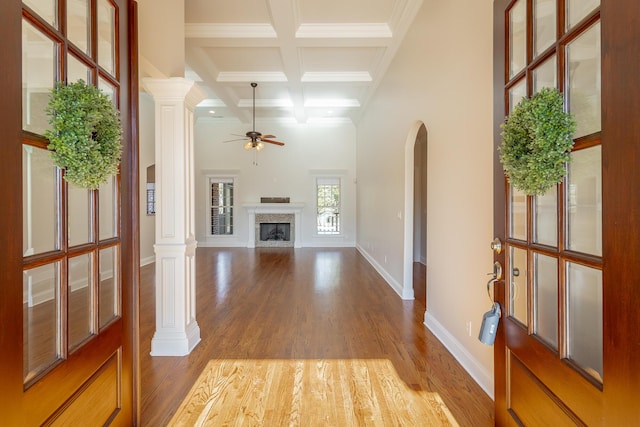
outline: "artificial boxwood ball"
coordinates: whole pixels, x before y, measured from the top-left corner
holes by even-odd
[[[551,187],[562,181],[566,173],[565,165],[570,159],[570,152],[573,146],[573,140],[576,124],[572,115],[564,111],[562,94],[556,89],[544,88],[530,98],[523,98],[501,126],[503,142],[499,148],[500,160],[508,180],[515,188],[524,192],[528,195],[542,195]]]
[[[93,85],[88,85],[82,79],[64,86],[60,81],[52,90],[47,110],[52,129],[46,131],[45,135],[49,140],[48,149],[52,151],[52,158],[55,164],[64,170],[64,180],[85,188],[96,189],[112,175],[117,174],[122,151],[122,129],[119,114],[110,98]]]

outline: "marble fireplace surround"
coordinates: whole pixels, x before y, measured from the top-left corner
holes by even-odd
[[[285,215],[293,216],[293,220],[291,223],[291,242],[278,242],[287,247],[302,248],[301,236],[301,214],[304,207],[304,203],[257,203],[253,204],[244,204],[243,206],[247,211],[249,216],[248,221],[248,238],[247,248],[256,248],[256,243],[260,246],[280,246],[282,245],[267,244],[259,241],[260,222],[286,222]]]

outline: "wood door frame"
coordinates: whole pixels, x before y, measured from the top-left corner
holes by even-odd
[[[0,171],[0,198],[3,202],[3,214],[0,223],[0,246],[4,255],[0,259],[0,376],[2,383],[0,394],[4,409],[0,415],[0,424],[22,425],[35,408],[30,407],[30,400],[24,398],[22,365],[23,327],[22,319],[23,303],[23,266],[22,143],[22,0],[4,0],[0,7],[0,45],[3,55],[0,67],[3,102],[0,112],[0,134],[2,138],[2,157]],[[122,318],[112,324],[104,337],[97,337],[100,348],[111,347],[114,328],[118,328],[122,339],[122,379],[120,384],[123,406],[114,422],[119,425],[139,425],[140,376],[139,371],[139,230],[138,113],[137,5],[134,0],[114,0],[127,20],[120,20],[119,30],[120,50],[122,69],[120,91],[127,101],[120,104],[123,121],[123,153],[121,165],[121,223]],[[71,371],[66,366],[60,366],[51,373],[63,379],[69,374],[79,378],[80,373]],[[95,358],[95,352],[88,352],[85,356]],[[73,358],[81,358],[82,349]],[[69,391],[64,386],[60,384],[60,390]]]
[[[640,35],[636,29],[640,27],[637,0],[601,0],[602,80],[603,253],[603,358],[604,362],[603,417],[602,421],[608,425],[627,425],[637,421],[636,399],[640,392],[640,372],[637,367],[640,354],[640,293],[640,168],[626,166],[640,163],[640,98],[628,94],[640,94]],[[505,58],[506,54],[505,11],[511,0],[494,0],[494,147],[501,142],[500,127],[505,115]],[[506,364],[506,332],[501,321],[495,345],[494,362],[495,369],[494,377],[496,394],[495,407],[496,425],[508,425],[513,422],[507,418],[506,383],[506,372],[497,368]],[[505,182],[497,151],[494,149],[494,235],[504,241],[506,220]],[[505,301],[504,282],[499,282],[495,289],[496,298],[503,306]],[[505,252],[494,255],[494,260],[505,264]]]
[[[637,367],[640,356],[640,253],[640,167],[620,167],[635,161],[636,166],[640,163],[640,49],[640,16],[637,0],[602,0],[601,10],[602,32],[602,105],[603,207],[603,249],[604,349],[604,400],[605,419],[608,425],[626,425],[637,422],[637,398],[640,394],[640,371]]]
[[[21,87],[22,81],[21,68],[22,53],[21,49],[22,3],[18,0],[2,1],[0,17],[0,45],[4,59],[0,63],[0,89],[3,98],[0,109],[0,135],[2,135],[2,161],[0,169],[0,199],[3,203],[3,213],[0,222],[0,246],[4,254],[0,259],[0,318],[22,319],[22,286],[18,286],[22,281],[22,185],[16,185],[22,181],[22,149],[21,145],[22,127],[21,107],[22,101]],[[22,369],[14,369],[22,364],[22,352],[15,349],[22,349],[23,331],[22,324],[9,325],[3,323],[0,327],[0,377],[4,383],[22,384]],[[10,392],[7,387],[0,387],[0,398],[5,408],[15,408],[20,406],[20,396]],[[10,425],[20,425],[20,419],[14,411],[3,411],[3,421]]]
[[[505,242],[506,218],[507,211],[505,195],[506,191],[506,184],[497,149],[501,141],[501,124],[504,120],[506,103],[504,87],[507,72],[505,69],[506,45],[505,10],[512,0],[494,0],[493,21],[493,89],[494,93],[493,102],[493,124],[494,134],[493,167],[494,229],[494,236]],[[504,323],[502,320],[499,324],[495,342],[494,361],[494,418],[497,426],[508,425],[507,412],[506,388],[507,382],[506,371],[497,368],[506,364],[506,340]],[[505,308],[505,280],[500,280],[494,284],[494,300]],[[506,263],[506,250],[498,254],[494,253],[494,262],[499,262],[504,267]]]

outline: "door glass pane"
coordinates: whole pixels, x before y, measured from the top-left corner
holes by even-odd
[[[568,240],[567,245],[569,249],[594,255],[602,255],[602,186],[601,163],[601,145],[572,152],[569,164],[567,205],[568,213]]]
[[[603,321],[602,298],[602,271],[577,264],[568,262],[567,267],[568,295],[567,301],[568,319],[568,356],[595,378],[602,382],[603,364]]]
[[[567,0],[567,14],[567,24],[566,28],[569,29],[578,23],[600,5],[600,0]]]
[[[558,259],[536,253],[534,256],[534,268],[535,322],[535,333],[542,339],[549,344],[556,350],[558,345]]]
[[[98,88],[111,99],[115,106],[117,107],[117,103],[115,101],[115,87],[110,83],[106,80],[100,76],[98,84]]]
[[[114,69],[115,71],[115,8],[109,0],[98,0],[98,64],[108,72],[115,76]]]
[[[535,211],[534,212],[534,242],[552,246],[557,246],[557,220],[558,216],[557,197],[557,186],[553,186],[543,195],[534,196]]]
[[[86,254],[77,257],[69,258],[68,277],[68,345],[69,349],[73,349],[92,334],[92,295],[91,254]]]
[[[60,296],[58,291],[60,280],[60,263],[54,263],[26,270],[23,273],[23,352],[24,362],[23,371],[24,381],[27,382],[50,366],[60,358],[60,339],[58,325],[60,306]]]
[[[522,80],[513,86],[509,90],[509,110],[511,113],[518,104],[526,95],[526,82],[523,78]]]
[[[99,269],[100,275],[99,294],[99,319],[101,328],[108,324],[109,322],[120,314],[119,303],[119,291],[118,262],[119,264],[117,249],[115,246],[100,250]]]
[[[510,217],[510,237],[515,239],[526,240],[527,238],[527,212],[526,195],[521,191],[516,189],[512,186],[510,186],[510,203],[509,207]]]
[[[557,88],[556,57],[554,54],[553,56],[548,59],[533,70],[533,89],[534,93],[539,92],[542,88],[546,87],[551,88]]]
[[[68,56],[67,69],[67,79],[68,83],[72,83],[82,79],[85,82],[90,82],[91,80],[90,69],[82,62],[72,55],[70,53]]]
[[[575,117],[577,124],[575,136],[576,138],[590,134],[601,130],[601,54],[600,31],[600,22],[598,22],[569,44],[566,49],[568,65],[568,80],[569,110]]]
[[[514,76],[524,68],[526,64],[526,0],[518,0],[513,6],[509,12],[509,55],[510,63],[509,74],[510,78]]]
[[[22,181],[23,193],[23,252],[25,256],[37,254],[59,249],[58,228],[58,208],[59,204],[57,187],[58,183],[58,170],[52,161],[49,151],[23,144],[23,177]]]
[[[58,2],[55,0],[23,0],[23,3],[34,11],[40,17],[48,23],[57,28],[57,10]]]
[[[533,39],[534,51],[534,56],[537,56],[553,44],[556,39],[556,0],[534,0],[534,35]]]
[[[91,191],[87,189],[79,187],[69,183],[68,186],[68,242],[69,246],[73,246],[91,242]]]
[[[48,104],[50,92],[54,85],[57,76],[55,43],[29,23],[23,20],[22,27],[22,125],[24,130],[43,135],[46,130],[50,128],[45,110]]]
[[[67,0],[67,36],[70,41],[84,52],[90,55],[90,48],[91,44],[89,42],[90,38],[89,13],[89,0]]]
[[[528,310],[527,276],[527,250],[510,247],[510,261],[509,276],[510,286],[509,291],[510,311],[510,315],[526,326],[528,323]]]
[[[99,199],[99,239],[102,240],[116,236],[116,199],[117,195],[116,190],[116,177],[110,177],[105,183],[101,184],[98,191]]]

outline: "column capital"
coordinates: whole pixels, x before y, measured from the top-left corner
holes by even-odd
[[[148,78],[143,78],[142,82],[144,89],[152,95],[155,101],[184,102],[189,109],[193,110],[197,104],[206,98],[206,92],[198,85],[194,81],[179,77],[166,78],[168,79]]]

